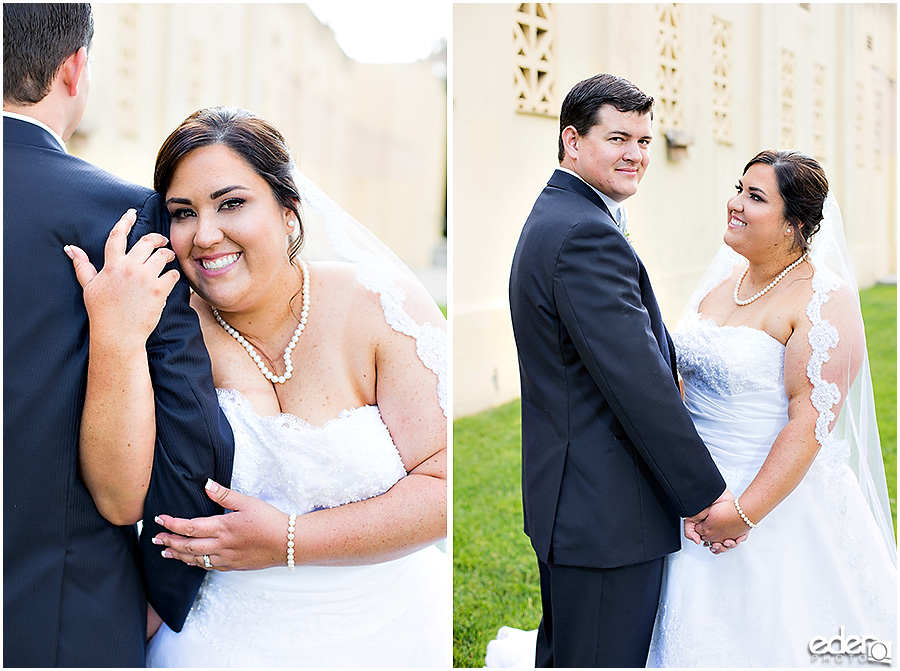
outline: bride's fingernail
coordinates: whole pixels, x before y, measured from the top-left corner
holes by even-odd
[[[164,542],[157,537],[153,537],[151,540],[151,541],[153,544],[162,545],[163,543]]]
[[[219,489],[219,485],[211,479],[208,479],[205,485],[206,490],[212,493],[216,493]]]
[[[153,521],[162,526],[163,526],[163,522],[159,516],[155,516]]]
[[[171,552],[167,549],[166,549],[161,552],[162,557],[167,558],[172,558],[172,556]]]
[[[63,248],[64,251],[69,258],[74,260],[74,254],[72,250],[70,245],[65,245]]]

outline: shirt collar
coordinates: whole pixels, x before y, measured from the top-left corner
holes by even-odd
[[[30,116],[8,111],[3,111],[3,116],[19,120],[33,124],[47,131],[57,142],[64,153],[68,153],[65,143],[59,135],[52,129],[42,122]]]
[[[564,168],[560,166],[556,169],[567,173],[576,177],[589,186],[603,201],[607,206],[615,222],[619,220],[618,214],[619,210],[623,207],[622,204],[615,201],[590,184],[574,171]]]

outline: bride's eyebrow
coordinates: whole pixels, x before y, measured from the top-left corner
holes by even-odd
[[[232,185],[221,188],[210,194],[210,199],[214,200],[227,193],[233,190],[245,190],[248,188],[238,185]]]
[[[173,204],[177,204],[192,205],[192,200],[185,198],[179,198],[173,197],[166,200],[166,205]]]

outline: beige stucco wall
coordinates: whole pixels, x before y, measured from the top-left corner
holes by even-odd
[[[822,163],[842,207],[848,239],[861,287],[896,273],[896,4],[808,4],[681,4],[683,131],[694,139],[682,161],[669,161],[660,124],[655,123],[652,161],[638,194],[627,201],[631,237],[650,273],[667,322],[673,326],[701,273],[720,243],[725,223],[725,205],[746,161],[764,148],[794,148],[815,155]],[[515,112],[513,32],[517,4],[454,4],[452,66],[453,176],[451,244],[453,252],[453,415],[461,416],[513,399],[519,394],[516,358],[507,305],[508,272],[520,229],[537,195],[556,166],[558,119]],[[555,26],[556,113],[566,92],[580,80],[604,70],[624,76],[658,99],[657,13],[661,5],[637,4],[552,4]],[[714,16],[731,24],[731,77],[734,133],[730,143],[715,142],[711,129],[711,24]],[[781,50],[794,53],[792,113],[794,147],[779,147],[783,80]],[[813,148],[814,63],[824,68],[823,142]]]
[[[132,181],[150,185],[156,152],[164,139],[188,114],[205,105],[234,105],[244,107],[274,123],[285,136],[301,169],[350,213],[381,237],[407,264],[417,269],[432,266],[436,250],[442,249],[446,195],[446,83],[429,61],[384,65],[361,64],[343,55],[332,34],[303,4],[94,4],[95,38],[91,52],[92,88],[84,120],[70,146],[74,153]]]

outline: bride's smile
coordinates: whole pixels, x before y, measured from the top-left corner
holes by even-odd
[[[228,271],[231,267],[240,257],[242,253],[238,252],[236,253],[227,253],[219,255],[211,255],[195,258],[194,261],[200,266],[202,271],[209,276],[213,276],[223,274]]]

